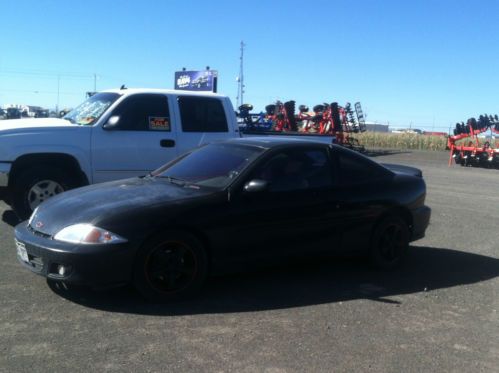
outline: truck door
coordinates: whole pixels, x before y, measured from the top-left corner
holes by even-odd
[[[178,115],[180,124],[179,130],[182,141],[178,148],[179,154],[183,153],[198,146],[212,142],[227,139],[234,137],[233,129],[229,128],[227,115],[223,100],[218,97],[212,97],[180,95],[176,97],[178,104]]]
[[[162,94],[135,94],[126,98],[114,109],[106,123],[94,129],[91,140],[93,175],[93,183],[142,175],[154,170],[177,156],[176,132],[170,116],[168,97]]]

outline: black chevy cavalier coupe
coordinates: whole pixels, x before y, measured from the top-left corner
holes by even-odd
[[[19,261],[27,268],[52,280],[98,287],[131,283],[148,299],[167,300],[187,295],[199,288],[209,273],[250,260],[263,261],[265,257],[282,258],[297,254],[306,255],[327,251],[348,251],[366,254],[375,266],[390,269],[398,265],[407,250],[409,242],[423,237],[430,220],[430,208],[424,205],[426,190],[421,171],[410,167],[394,165],[381,165],[364,156],[339,146],[294,139],[244,138],[203,146],[184,155],[146,176],[88,186],[63,193],[48,200],[36,209],[29,220],[18,225],[15,230],[16,244]]]

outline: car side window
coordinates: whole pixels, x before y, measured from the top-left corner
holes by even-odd
[[[135,131],[171,131],[170,118],[167,97],[163,95],[155,94],[142,94],[131,96],[125,99],[113,112],[112,116],[119,116],[119,120],[116,129],[120,130]]]
[[[225,112],[222,101],[217,98],[189,96],[181,96],[178,98],[182,127],[183,132],[228,132],[228,127]]]
[[[280,152],[274,155],[255,171],[253,178],[264,180],[269,182],[269,190],[272,192],[289,191],[326,188],[332,186],[332,168],[330,164],[326,149],[299,149],[297,150]]]
[[[359,156],[343,152],[337,152],[336,155],[338,162],[339,178],[340,184],[344,185],[355,184],[366,182],[383,177],[387,175],[379,166]]]

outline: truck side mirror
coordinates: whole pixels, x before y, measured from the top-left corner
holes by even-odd
[[[243,190],[244,188],[244,192],[249,193],[253,193],[262,192],[266,190],[267,190],[269,184],[267,181],[259,179],[253,179],[245,184]]]
[[[110,130],[115,129],[118,125],[120,117],[116,115],[115,116],[111,116],[105,124],[104,122],[103,129]]]

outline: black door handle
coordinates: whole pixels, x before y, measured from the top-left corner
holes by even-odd
[[[164,139],[160,140],[160,146],[163,147],[174,147],[175,145],[175,141],[170,139]]]

